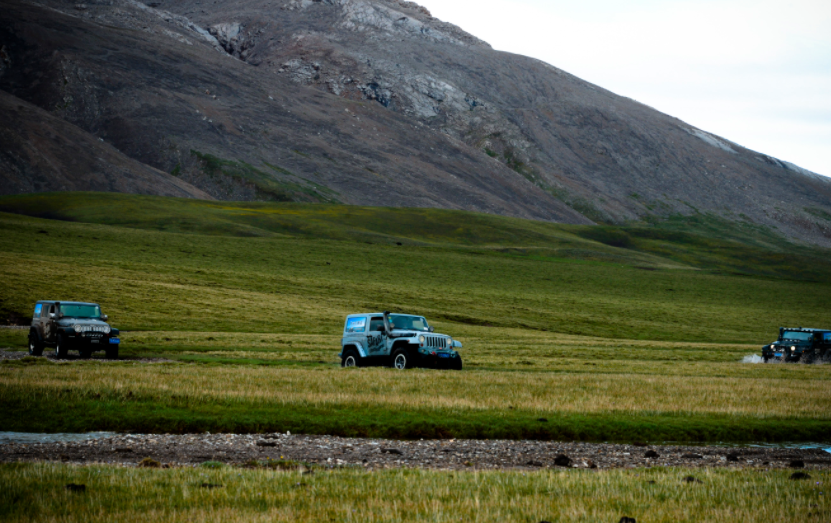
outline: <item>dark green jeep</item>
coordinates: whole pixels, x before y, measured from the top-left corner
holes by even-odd
[[[831,358],[831,330],[799,328],[781,328],[778,340],[762,348],[762,356],[765,362],[773,359],[788,362],[795,362],[800,361],[809,362]]]
[[[35,306],[32,323],[29,333],[29,355],[41,356],[45,347],[54,347],[56,358],[61,359],[67,356],[69,350],[77,350],[82,359],[89,358],[93,352],[104,351],[108,359],[118,359],[119,343],[119,331],[110,327],[107,316],[102,314],[98,304],[92,303],[47,301],[39,301]]]

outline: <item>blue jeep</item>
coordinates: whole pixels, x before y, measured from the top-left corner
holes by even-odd
[[[778,340],[762,348],[762,356],[765,362],[773,359],[788,362],[795,362],[800,361],[808,363],[820,360],[825,360],[831,357],[831,330],[804,328],[781,328]]]
[[[350,314],[346,319],[342,341],[341,361],[343,367],[380,366],[389,366],[401,370],[415,367],[444,368],[456,370],[462,370],[462,358],[455,349],[463,347],[461,343],[453,340],[450,336],[436,333],[423,316],[385,313]]]

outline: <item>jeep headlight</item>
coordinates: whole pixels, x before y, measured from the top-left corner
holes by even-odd
[[[109,334],[111,331],[111,327],[108,325],[104,327],[104,332],[105,334]]]
[[[73,327],[74,331],[78,333],[82,332],[82,328],[81,325],[77,324],[76,323]]]
[[[424,344],[426,339],[424,335],[420,335],[418,339],[420,343]]]
[[[795,351],[795,348],[797,347],[793,346],[790,348],[791,351]]]

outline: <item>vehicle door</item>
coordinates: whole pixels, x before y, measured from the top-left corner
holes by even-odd
[[[44,310],[47,306],[41,303],[37,303],[35,307],[33,317],[32,326],[36,331],[41,340],[44,338],[43,318],[44,314]]]
[[[384,356],[389,355],[389,350],[387,341],[388,337],[383,333],[384,323],[383,316],[374,316],[370,318],[369,326],[369,330],[367,333],[367,350],[369,356]]]
[[[349,317],[347,320],[344,333],[343,345],[352,344],[360,346],[363,351],[366,352],[366,341],[367,317]]]
[[[55,304],[45,304],[43,308],[43,340],[54,343],[57,330],[58,311]]]

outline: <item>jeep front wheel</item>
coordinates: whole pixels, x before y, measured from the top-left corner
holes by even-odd
[[[65,359],[68,354],[68,350],[65,343],[62,335],[58,335],[56,344],[55,349],[55,359]]]
[[[42,344],[35,333],[30,332],[29,336],[28,351],[29,355],[34,356],[41,356],[44,348]]]
[[[351,349],[344,352],[342,359],[341,365],[343,368],[356,367],[360,367],[361,365],[360,357],[354,349]]]
[[[406,350],[402,349],[398,349],[393,353],[392,360],[392,364],[393,368],[400,370],[407,369],[411,367],[410,358]]]
[[[107,348],[105,352],[106,356],[106,359],[111,360],[118,360],[119,356],[119,351],[118,346],[114,346],[116,347],[111,347]]]

